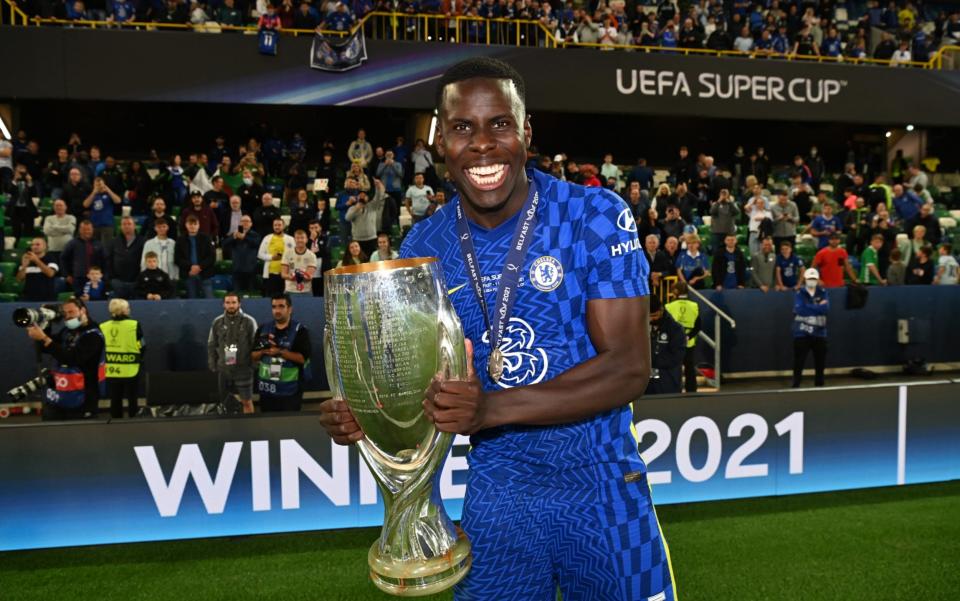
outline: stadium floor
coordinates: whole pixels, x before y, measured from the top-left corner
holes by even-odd
[[[760,600],[955,600],[960,590],[960,481],[943,483],[793,496],[665,506],[658,513],[671,548],[681,600],[739,601]],[[0,598],[5,601],[36,600],[269,600],[352,601],[390,598],[376,591],[367,579],[365,567],[366,550],[378,532],[374,529],[350,530],[0,553]],[[43,519],[24,508],[24,519]],[[429,599],[451,599],[449,593]]]

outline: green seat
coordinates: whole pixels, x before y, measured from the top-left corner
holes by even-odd
[[[17,241],[15,249],[25,251],[30,249],[32,238],[28,236],[23,236]]]
[[[245,299],[248,298],[261,298],[262,294],[258,291],[242,291],[240,294],[241,297]]]
[[[14,249],[11,249],[2,251],[2,262],[10,262],[15,264],[19,263],[22,255],[21,251]]]
[[[18,295],[14,293],[5,292],[0,294],[0,303],[7,302],[13,302],[18,299]]]
[[[58,294],[58,301],[61,302],[68,300],[74,296],[74,295],[73,291],[66,291]]]
[[[218,274],[232,274],[232,260],[223,260],[217,262],[215,266],[216,272]]]
[[[223,299],[229,291],[225,290],[215,289],[214,291],[213,289],[214,297],[218,299]]]
[[[12,293],[18,295],[23,291],[24,283],[15,279],[15,278],[8,279],[10,280],[5,279],[2,283],[2,291],[8,293]]]
[[[17,269],[17,264],[13,262],[0,262],[0,274],[2,274],[2,282],[7,282],[13,280],[15,276]]]

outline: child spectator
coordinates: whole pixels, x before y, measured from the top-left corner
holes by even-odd
[[[870,244],[863,252],[861,258],[861,274],[860,278],[863,283],[869,285],[887,285],[887,280],[881,276],[879,269],[879,252],[884,243],[884,237],[880,234],[874,234],[871,238]]]
[[[137,277],[136,288],[137,297],[149,300],[159,300],[172,298],[174,294],[174,287],[169,275],[159,268],[159,259],[156,253],[152,251],[147,251],[144,256],[145,268]]]
[[[289,294],[297,294],[312,295],[312,280],[318,265],[316,256],[307,248],[308,234],[302,230],[297,230],[294,235],[294,247],[285,251],[282,260],[282,275],[285,282],[285,292]]]
[[[687,249],[679,257],[676,262],[678,276],[681,281],[696,289],[703,289],[706,276],[709,267],[706,256],[700,252],[700,240],[695,234],[687,237]]]
[[[97,266],[91,266],[87,272],[86,278],[81,297],[82,301],[103,300],[106,298],[106,284],[103,280],[103,274],[101,268]]]
[[[902,252],[898,249],[893,249],[889,254],[890,263],[887,270],[886,278],[888,286],[898,286],[905,285],[906,267],[902,260]]]
[[[777,290],[798,290],[800,286],[800,275],[804,265],[802,260],[793,253],[793,246],[790,241],[785,240],[780,243],[780,252],[777,257],[776,262],[776,269],[775,273],[776,277]]]
[[[960,272],[960,265],[952,254],[952,244],[943,244],[938,249],[939,255],[937,271],[933,283],[939,285],[954,285],[958,283],[958,272]]]

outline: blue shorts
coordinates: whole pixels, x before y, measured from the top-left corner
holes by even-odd
[[[473,566],[469,574],[455,589],[455,601],[555,601],[558,587],[564,601],[676,601],[675,588],[667,549],[658,524],[645,474],[599,483],[592,487],[568,487],[545,483],[520,483],[496,479],[470,469],[461,523],[472,544]]]

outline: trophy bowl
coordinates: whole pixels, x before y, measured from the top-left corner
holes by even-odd
[[[464,577],[471,567],[470,542],[445,513],[439,493],[438,477],[453,440],[453,434],[440,432],[426,419],[421,402],[435,374],[451,380],[467,376],[466,353],[461,325],[449,300],[440,264],[435,258],[414,258],[347,266],[325,272],[325,309],[324,354],[329,383],[334,397],[345,400],[365,436],[356,446],[377,482],[385,503],[385,516],[381,534],[368,553],[371,580],[379,589],[397,596],[423,596],[446,590]]]

